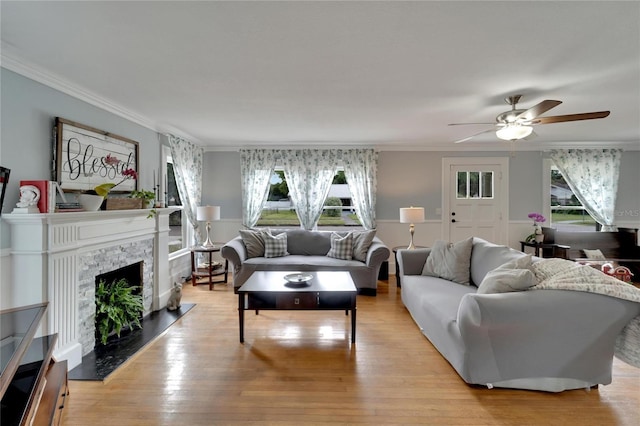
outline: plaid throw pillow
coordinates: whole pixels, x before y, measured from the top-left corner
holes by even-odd
[[[274,236],[270,233],[266,232],[263,235],[265,249],[264,256],[266,258],[282,257],[287,255],[287,234],[283,232],[283,233]]]
[[[353,236],[351,232],[347,233],[345,236],[341,236],[340,234],[333,232],[330,237],[331,243],[331,247],[326,256],[346,260],[352,260],[353,246]]]

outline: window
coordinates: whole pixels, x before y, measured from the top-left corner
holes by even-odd
[[[188,248],[188,232],[191,227],[181,225],[188,223],[187,219],[183,215],[183,210],[173,212],[169,216],[169,225],[170,229],[169,234],[168,251],[170,255],[180,250]],[[166,161],[165,163],[166,169],[165,171],[166,175],[165,185],[167,206],[181,206],[182,204],[177,188],[170,148],[165,146],[163,148],[163,154]]]
[[[299,226],[300,222],[289,198],[289,192],[283,168],[276,168],[272,177],[267,203],[257,224],[259,226]],[[361,226],[352,206],[351,197],[346,178],[343,170],[339,170],[335,176],[324,206],[324,210],[317,226]]]
[[[494,189],[494,179],[492,171],[457,171],[457,199],[478,199],[482,198],[489,199],[493,199]]]
[[[589,214],[576,197],[565,180],[561,172],[553,165],[550,166],[550,186],[551,226],[560,231],[592,231],[596,230],[596,222]]]

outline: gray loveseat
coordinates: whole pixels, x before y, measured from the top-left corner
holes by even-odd
[[[471,285],[464,285],[433,276],[421,275],[431,249],[400,250],[397,255],[402,282],[401,295],[403,302],[421,331],[467,383],[495,387],[515,388],[557,392],[569,389],[585,388],[611,383],[611,372],[616,338],[629,321],[640,314],[640,304],[607,296],[579,291],[551,290],[516,291],[491,294],[480,294],[477,287],[489,272],[509,261],[522,258],[525,254],[504,246],[499,246],[474,237],[471,254],[470,269]]]
[[[238,289],[254,271],[276,270],[293,271],[316,271],[325,270],[350,272],[353,280],[360,294],[375,295],[377,290],[377,279],[381,264],[389,258],[390,251],[379,238],[374,236],[366,251],[361,254],[364,261],[355,259],[347,260],[326,256],[331,247],[331,231],[309,231],[301,229],[289,229],[284,231],[287,235],[287,256],[267,258],[263,256],[249,257],[247,248],[241,236],[236,237],[225,244],[221,249],[221,255],[229,261],[233,274],[234,290]],[[272,232],[277,234],[280,230]]]

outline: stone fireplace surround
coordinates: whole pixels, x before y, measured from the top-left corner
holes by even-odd
[[[150,210],[127,210],[42,214],[8,214],[3,216],[11,226],[11,250],[13,298],[13,306],[22,306],[43,302],[49,303],[41,334],[59,333],[54,355],[57,360],[67,359],[69,370],[80,364],[83,356],[92,351],[95,343],[94,326],[95,304],[95,276],[138,262],[143,262],[143,295],[145,314],[164,308],[171,291],[168,266],[168,250],[169,216],[175,209],[157,209],[156,218],[146,218]]]

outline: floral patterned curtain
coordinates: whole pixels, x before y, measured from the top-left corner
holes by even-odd
[[[620,162],[622,150],[618,149],[604,149],[594,150],[571,149],[567,150],[552,150],[550,156],[564,177],[571,189],[590,215],[602,226],[601,231],[616,231],[615,220],[615,206],[618,186]]]
[[[315,229],[322,212],[324,203],[330,189],[336,170],[337,150],[298,149],[282,151],[282,159],[284,164],[285,176],[289,189],[289,193],[302,227],[307,230]]]
[[[200,204],[201,198],[203,167],[203,149],[191,142],[172,135],[168,135],[173,160],[174,170],[178,191],[183,204],[183,209],[194,230],[194,234],[197,239],[196,243],[200,243],[203,239],[201,234],[198,230],[198,222],[196,219],[197,208]]]
[[[249,228],[255,226],[259,219],[268,196],[270,185],[270,179],[275,167],[275,155],[276,151],[265,149],[240,149],[241,165],[242,207],[242,217],[243,225]]]
[[[354,149],[342,151],[342,160],[353,204],[362,224],[365,229],[374,229],[376,225],[375,211],[376,203],[377,175],[377,164],[378,154],[372,149]]]

